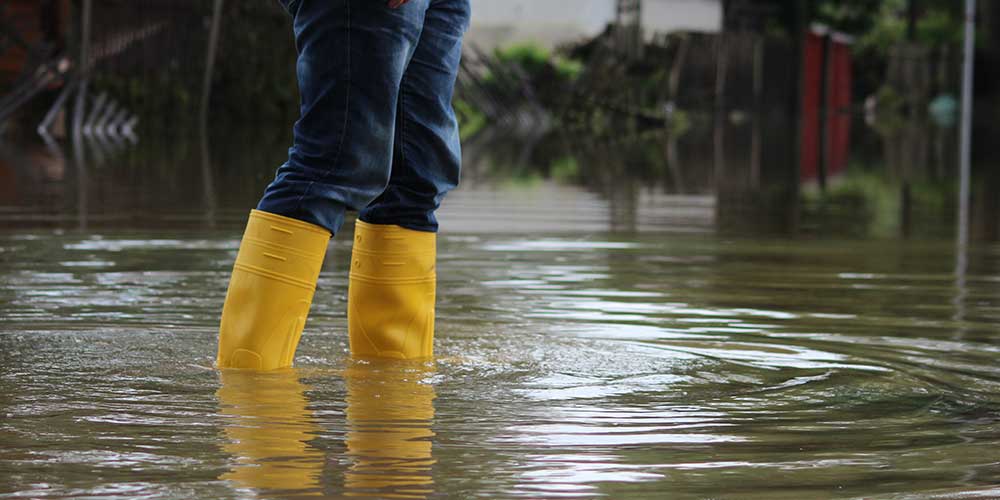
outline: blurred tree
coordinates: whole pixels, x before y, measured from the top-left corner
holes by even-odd
[[[896,44],[907,40],[934,46],[955,43],[962,39],[962,3],[954,0],[800,0],[796,1],[778,0],[726,0],[723,5],[726,29],[758,31],[784,37],[797,33],[812,23],[821,23],[837,31],[857,37],[859,41],[858,48],[862,50],[873,49],[883,51]]]
[[[872,13],[878,13],[885,2],[884,0],[818,0],[813,20],[825,24],[838,31],[858,35],[868,32],[877,24],[878,18]]]
[[[234,124],[251,124],[258,123],[277,124],[294,122],[298,111],[298,90],[295,77],[296,55],[290,17],[276,1],[253,1],[249,2],[228,2],[221,35],[212,91],[212,107],[215,115],[231,119]]]

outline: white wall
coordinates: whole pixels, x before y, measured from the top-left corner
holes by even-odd
[[[548,46],[591,37],[601,32],[615,16],[615,0],[471,0],[473,13],[471,28],[467,36],[468,41],[486,49],[519,41],[532,41]],[[715,32],[720,31],[722,20],[721,0],[643,0],[643,23],[646,34],[684,30]]]
[[[721,31],[723,14],[721,1],[717,0],[644,0],[642,7],[642,18],[644,30],[648,36],[656,32],[662,33],[676,31],[686,31],[717,32]]]

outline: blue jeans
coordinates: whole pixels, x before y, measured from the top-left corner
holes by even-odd
[[[298,57],[297,74],[301,98],[300,117],[294,126],[294,140],[287,162],[281,166],[256,208],[319,225],[335,234],[343,223],[345,210],[357,210],[362,221],[377,224],[393,224],[419,231],[436,231],[438,226],[434,213],[446,193],[458,184],[461,158],[458,128],[451,101],[460,60],[462,39],[470,18],[469,0],[412,0],[397,9],[389,9],[386,0],[280,0],[292,15]]]

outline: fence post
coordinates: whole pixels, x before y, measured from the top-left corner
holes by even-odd
[[[217,51],[222,11],[224,0],[214,0],[213,14],[206,53],[206,58],[199,114],[199,132],[202,174],[203,198],[206,205],[206,221],[210,227],[215,227],[216,202],[209,144],[208,129],[208,116],[211,93],[211,87]]]
[[[78,65],[78,78],[80,82],[75,101],[73,121],[73,136],[76,149],[82,147],[82,129],[86,103],[87,88],[91,70],[90,65],[91,59],[90,52],[92,19],[92,0],[82,0],[80,51]]]
[[[213,14],[206,53],[206,65],[203,80],[202,92],[200,106],[200,123],[204,126],[207,122],[207,117],[209,102],[211,95],[211,85],[217,51],[218,42],[221,20],[222,9],[224,0],[214,0]]]
[[[717,192],[719,188],[724,175],[725,165],[725,127],[727,122],[726,103],[725,95],[728,69],[728,52],[730,45],[727,39],[727,35],[724,30],[719,35],[716,41],[716,49],[715,100],[713,142],[713,181]]]

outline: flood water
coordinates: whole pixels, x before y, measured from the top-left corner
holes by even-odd
[[[915,210],[912,232],[898,230],[910,216],[857,215],[845,206],[819,208],[803,195],[793,222],[751,203],[735,205],[711,189],[664,192],[634,180],[627,196],[508,172],[500,181],[470,166],[466,184],[445,202],[439,248],[436,360],[428,363],[370,363],[349,360],[345,314],[350,226],[332,242],[294,369],[270,373],[222,372],[213,369],[218,318],[246,212],[275,162],[241,178],[250,154],[207,166],[193,148],[154,165],[122,161],[82,168],[54,159],[29,175],[18,169],[16,194],[5,197],[0,235],[0,498],[223,498],[340,496],[472,498],[998,498],[1000,489],[1000,245],[985,237],[957,249],[950,232],[953,211]]]

